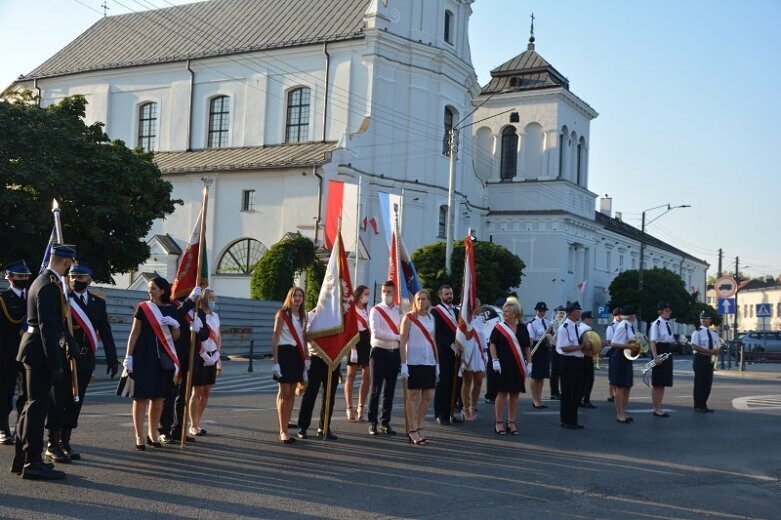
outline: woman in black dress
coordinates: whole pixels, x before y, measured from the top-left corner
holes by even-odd
[[[208,339],[199,342],[200,346],[194,360],[192,392],[189,404],[190,427],[189,434],[195,436],[202,436],[206,434],[206,430],[201,427],[201,419],[208,402],[210,393],[216,381],[216,377],[221,371],[221,335],[219,315],[215,311],[217,298],[213,289],[207,287],[202,293],[200,300],[200,311],[199,316],[203,317],[209,329],[210,334]]]
[[[357,345],[352,349],[348,363],[344,392],[347,417],[349,421],[366,421],[365,415],[367,398],[370,387],[369,360],[371,347],[370,342],[371,335],[368,326],[368,313],[369,289],[364,285],[360,285],[355,289],[354,294],[360,339]],[[360,368],[362,378],[359,390],[358,408],[353,408],[353,399],[354,381]]]
[[[158,437],[158,430],[164,397],[172,393],[173,383],[171,376],[174,363],[156,335],[147,313],[139,306],[134,316],[124,364],[126,370],[134,380],[132,409],[137,449],[144,450],[144,414],[148,411],[148,432],[146,436],[146,443],[156,447],[161,447]],[[162,319],[153,325],[159,325],[162,330],[169,329],[173,341],[179,337],[179,323],[174,316],[177,311],[170,303],[170,284],[163,277],[156,277],[148,282],[149,308],[158,309]]]
[[[497,324],[491,333],[489,349],[491,354],[492,366],[496,378],[497,392],[495,403],[495,415],[496,419],[495,432],[500,435],[510,434],[517,435],[518,431],[515,424],[519,397],[519,393],[525,392],[524,380],[525,366],[528,362],[530,357],[530,341],[527,327],[521,322],[522,310],[519,302],[515,299],[509,299],[502,308],[504,322]],[[504,422],[505,407],[507,407],[507,423]],[[508,340],[513,334],[516,341]]]

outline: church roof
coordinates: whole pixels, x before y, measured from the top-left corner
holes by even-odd
[[[170,235],[166,233],[165,235],[159,234],[153,236],[147,243],[151,243],[155,239],[166,252],[168,254],[175,255],[179,255],[182,253],[182,249]]]
[[[482,90],[482,94],[488,94],[506,91],[521,91],[562,87],[569,90],[569,81],[538,53],[534,49],[534,44],[530,43],[527,50],[507,61],[491,71],[492,80]]]
[[[163,174],[200,172],[235,171],[277,168],[282,168],[323,165],[331,160],[331,153],[338,144],[334,142],[315,142],[252,147],[230,148],[216,148],[175,152],[157,152],[153,159]]]
[[[72,42],[20,80],[50,77],[83,72],[153,64],[176,62],[192,59],[327,42],[363,38],[363,17],[370,0],[211,0],[197,3],[102,18]]]

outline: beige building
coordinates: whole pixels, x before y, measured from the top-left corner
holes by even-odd
[[[738,331],[781,331],[781,284],[778,280],[769,279],[765,280],[750,280],[740,284],[740,289],[737,294],[737,307]],[[707,303],[713,307],[718,309],[718,298],[715,290],[710,286],[707,292]],[[726,322],[731,326],[734,319],[733,315],[728,315]]]

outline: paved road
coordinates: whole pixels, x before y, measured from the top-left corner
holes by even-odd
[[[689,359],[676,359],[676,384],[665,397],[670,419],[652,418],[649,391],[637,376],[629,408],[636,419],[632,425],[617,424],[612,404],[605,402],[607,386],[605,370],[598,371],[594,400],[599,409],[580,411],[585,431],[561,430],[555,400],[549,410],[533,411],[528,397],[522,397],[518,438],[492,435],[493,416],[489,407],[483,403],[476,423],[450,427],[430,426],[426,432],[432,444],[424,448],[409,445],[402,436],[369,438],[364,424],[346,422],[341,398],[337,402],[334,429],[339,435],[338,442],[300,441],[291,446],[280,445],[275,434],[274,385],[270,382],[268,361],[255,362],[255,373],[247,374],[247,361],[227,361],[207,413],[209,435],[183,450],[175,447],[135,452],[129,402],[111,395],[114,383],[99,377],[91,387],[74,444],[82,451],[84,460],[64,467],[69,478],[55,483],[26,482],[4,470],[10,465],[13,448],[0,446],[0,517],[5,518],[336,518],[686,518],[779,518],[781,466],[778,429],[781,422],[781,372],[717,377],[710,404],[717,413],[704,415],[691,412],[691,376]],[[403,429],[399,394],[394,418],[397,428]]]

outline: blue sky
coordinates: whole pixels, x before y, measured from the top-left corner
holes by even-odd
[[[736,255],[749,275],[781,274],[781,240],[773,223],[778,221],[781,182],[773,160],[781,143],[781,101],[781,37],[776,36],[781,18],[781,0],[688,0],[682,1],[619,0],[475,0],[470,32],[472,59],[481,84],[487,83],[490,70],[526,48],[531,11],[535,14],[536,50],[570,80],[570,89],[601,114],[592,122],[590,150],[590,191],[611,195],[614,209],[623,213],[624,220],[639,227],[642,211],[664,204],[691,204],[691,208],[675,210],[652,223],[647,230],[659,238],[711,263],[711,273],[716,273],[718,248],[725,250],[725,270],[733,269]],[[0,64],[0,84],[6,86],[20,73],[27,73],[97,21],[102,0],[40,0],[34,3],[0,0],[0,46],[5,52]],[[121,4],[138,11],[149,5],[163,7],[169,4],[163,0],[121,0]],[[129,11],[113,0],[108,0],[110,16]],[[663,213],[662,209],[646,213],[648,221]]]

